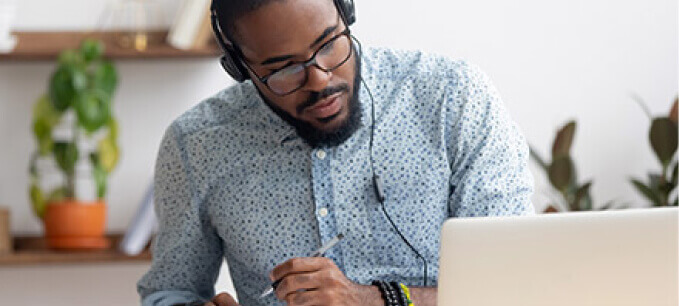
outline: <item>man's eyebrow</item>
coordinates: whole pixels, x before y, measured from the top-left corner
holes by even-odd
[[[309,47],[311,48],[318,44],[322,41],[329,35],[335,31],[338,27],[338,25],[337,25],[326,28],[325,30]]]
[[[310,49],[311,48],[323,41],[329,35],[335,31],[338,27],[340,25],[334,25],[336,26],[331,26],[325,29],[323,33],[310,45]],[[280,55],[282,56],[277,56],[269,58],[261,62],[260,65],[266,65],[285,61],[295,57],[294,55]]]
[[[285,61],[294,57],[293,55],[284,55],[282,56],[278,56],[269,58],[260,63],[262,65],[266,65]]]

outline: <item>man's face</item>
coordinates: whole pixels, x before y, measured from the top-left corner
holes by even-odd
[[[236,40],[249,66],[258,76],[263,77],[290,64],[308,60],[319,47],[346,29],[332,1],[304,0],[285,0],[272,2],[237,19],[235,23]],[[281,96],[274,93],[254,75],[250,74],[254,83],[271,107],[287,120],[299,123],[291,122],[299,129],[299,124],[315,130],[319,133],[335,133],[348,125],[351,117],[356,117],[357,101],[352,101],[357,78],[357,65],[354,51],[349,60],[331,72],[325,72],[314,66],[307,67],[308,75],[307,82],[298,90],[287,95]]]

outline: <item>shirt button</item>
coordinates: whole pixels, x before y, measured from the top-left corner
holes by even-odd
[[[316,153],[316,156],[320,159],[322,160],[323,159],[326,157],[326,152],[322,150],[318,150]]]
[[[319,211],[319,215],[322,217],[324,217],[328,215],[328,209],[326,208],[321,208]]]

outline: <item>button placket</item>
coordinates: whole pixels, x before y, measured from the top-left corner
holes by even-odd
[[[319,233],[322,241],[327,241],[333,238],[336,233],[334,221],[330,217],[330,210],[333,200],[332,184],[331,175],[330,156],[328,151],[319,148],[311,152],[313,184],[315,207],[315,216],[317,220]],[[334,252],[330,250],[326,255],[332,257]]]

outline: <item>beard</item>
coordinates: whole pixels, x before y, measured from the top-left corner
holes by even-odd
[[[275,113],[294,128],[299,136],[312,148],[325,147],[336,147],[348,140],[362,125],[361,121],[362,109],[358,98],[358,94],[360,90],[360,68],[361,64],[360,57],[355,54],[355,76],[353,82],[353,93],[349,98],[347,103],[348,111],[348,116],[340,125],[330,130],[322,130],[315,127],[308,122],[296,118],[276,105],[265,97],[257,87],[260,96],[267,106]],[[319,92],[312,92],[306,101],[298,106],[296,110],[299,114],[305,109],[314,105],[325,98],[339,92],[349,92],[348,84],[342,84],[340,85],[326,88]],[[318,119],[321,123],[326,123],[331,121],[337,117],[339,113],[328,117]]]

